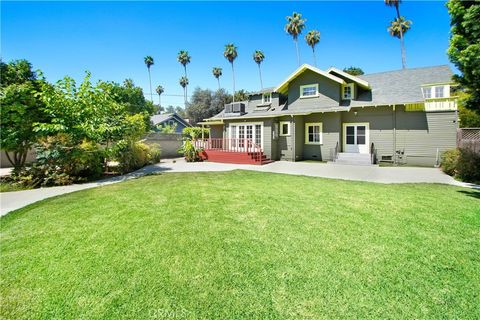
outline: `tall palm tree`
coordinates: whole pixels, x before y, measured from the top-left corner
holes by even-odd
[[[316,30],[311,30],[306,34],[305,39],[308,45],[312,48],[314,60],[314,64],[316,68],[317,65],[315,50],[315,46],[319,43],[320,39],[320,32]]]
[[[187,100],[187,96],[186,87],[188,86],[189,82],[188,78],[186,76],[182,76],[179,80],[179,83],[182,87],[184,91],[184,100],[185,106],[186,108]]]
[[[181,63],[183,65],[184,69],[184,76],[187,77],[187,64],[189,64],[191,59],[191,57],[188,52],[189,51],[182,50],[178,53],[177,57],[177,61]],[[185,88],[185,92],[187,92],[188,88],[186,86]]]
[[[231,64],[232,68],[233,84],[233,102],[235,102],[235,78],[234,65],[234,61],[236,58],[238,54],[237,52],[237,48],[234,44],[230,43],[226,45],[225,44],[224,56]]]
[[[401,47],[402,68],[405,69],[406,67],[406,53],[404,43],[404,37],[403,28],[399,28],[399,36],[395,36],[400,39]],[[399,6],[402,0],[385,0],[385,4],[390,7],[394,7],[396,11],[398,21],[401,17],[399,9]]]
[[[212,72],[212,73],[217,80],[218,84],[218,89],[220,90],[221,86],[220,88],[220,81],[219,79],[221,75],[222,77],[222,68],[218,67],[213,67]]]
[[[253,54],[253,59],[257,64],[259,69],[259,73],[260,79],[261,89],[263,89],[263,84],[261,70],[261,64],[263,61],[265,57],[263,52],[259,50],[255,50],[255,51]]]
[[[163,86],[159,85],[158,85],[156,89],[157,95],[158,93],[159,101],[159,105],[161,111],[161,96],[164,91],[164,90]]]
[[[151,99],[152,104],[153,102],[153,95],[151,79],[151,74],[150,69],[153,64],[154,66],[154,61],[153,57],[149,56],[147,56],[144,58],[144,62],[146,65],[148,70],[149,78],[150,91]]]
[[[298,37],[302,32],[305,27],[305,24],[306,20],[302,19],[302,15],[299,13],[293,12],[292,16],[288,16],[286,17],[287,23],[285,26],[285,31],[292,36],[295,44],[297,56],[297,60],[299,66],[300,64],[300,57],[298,45]]]
[[[406,20],[403,16],[399,18],[395,18],[392,22],[391,20],[390,26],[387,29],[391,36],[401,39],[405,34],[411,27],[412,22],[410,20]],[[402,67],[405,68],[405,65]]]

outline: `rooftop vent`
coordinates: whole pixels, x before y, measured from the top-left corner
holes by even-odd
[[[245,104],[240,102],[232,102],[234,103],[226,104],[225,105],[225,113],[230,114],[238,114],[242,115],[245,114]]]

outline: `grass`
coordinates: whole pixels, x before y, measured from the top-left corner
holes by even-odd
[[[42,201],[1,218],[0,317],[8,319],[58,318],[131,319],[147,318],[218,319],[355,319],[368,318],[411,319],[415,318],[470,319],[480,318],[480,192],[451,186],[422,184],[388,185],[244,171],[223,173],[169,173],[78,192]]]
[[[29,187],[27,187],[20,184],[11,182],[4,179],[2,180],[0,180],[0,192],[8,192],[25,190],[32,189]]]

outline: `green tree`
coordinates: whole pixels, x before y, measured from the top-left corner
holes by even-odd
[[[302,32],[305,27],[305,24],[306,20],[302,19],[302,15],[299,13],[293,12],[292,16],[288,16],[286,17],[287,23],[285,26],[285,30],[288,34],[292,36],[295,44],[298,64],[300,67],[300,55],[298,45],[298,37]]]
[[[263,89],[263,85],[261,69],[261,64],[265,58],[264,54],[263,52],[259,50],[255,50],[255,51],[253,54],[253,60],[257,63],[259,71],[259,75],[260,79],[261,89]]]
[[[480,115],[480,30],[479,26],[480,16],[480,3],[477,1],[470,1],[450,0],[447,4],[451,19],[451,32],[450,45],[448,49],[448,54],[450,59],[461,72],[463,74],[455,76],[455,80],[464,87],[469,96],[465,101],[465,106],[470,109],[475,111]]]
[[[164,90],[163,86],[159,85],[158,85],[156,89],[157,95],[158,93],[159,101],[159,105],[161,111],[161,95],[163,94]]]
[[[34,130],[33,123],[40,121],[45,117],[42,111],[43,104],[37,95],[40,93],[43,80],[38,80],[36,74],[32,69],[32,65],[26,60],[17,60],[7,63],[0,61],[0,100],[1,110],[0,114],[1,124],[1,149],[5,151],[6,156],[9,161],[16,170],[20,169],[24,166],[27,154],[39,137]]]
[[[186,110],[186,115],[191,121],[191,123],[195,125],[198,122],[216,115],[223,110],[225,105],[232,102],[232,95],[228,94],[223,88],[214,92],[208,89],[203,89],[196,87],[192,95],[191,101],[188,106]],[[244,94],[245,90],[241,90],[236,93]]]
[[[153,94],[151,76],[151,66],[155,65],[154,64],[154,60],[153,57],[149,56],[147,56],[144,58],[144,62],[147,67],[149,78],[149,85],[150,89],[151,101],[153,104]]]
[[[347,68],[342,69],[344,70],[343,71],[349,74],[354,76],[363,75],[364,73],[364,72],[361,68],[352,66],[351,66]]]
[[[183,89],[184,93],[184,99],[185,107],[187,104],[187,98],[186,87],[188,86],[189,82],[188,78],[186,76],[182,76],[179,80],[179,83]]]
[[[308,32],[305,37],[306,43],[312,48],[314,61],[314,65],[317,66],[316,56],[315,51],[315,46],[319,43],[320,39],[320,32],[316,30],[312,30]]]
[[[239,90],[235,93],[235,101],[247,101],[249,96],[249,92],[243,89]]]
[[[404,42],[404,29],[397,26],[395,35],[390,31],[390,27],[389,30],[390,34],[400,39],[401,47],[402,68],[405,69],[406,67],[406,54]],[[401,17],[399,8],[401,1],[402,0],[385,0],[385,4],[390,7],[394,7],[395,8],[397,17],[391,22],[391,26],[392,28],[394,23],[398,25],[402,24],[405,19],[404,17]],[[410,25],[412,23],[410,22],[407,29],[407,31]]]
[[[212,72],[213,76],[217,79],[218,84],[218,88],[220,91],[221,86],[220,85],[220,78],[222,75],[222,68],[218,67],[213,67]]]
[[[232,69],[233,85],[233,101],[235,101],[235,80],[234,61],[238,56],[237,48],[234,44],[230,43],[226,45],[225,44],[224,56],[231,64]]]

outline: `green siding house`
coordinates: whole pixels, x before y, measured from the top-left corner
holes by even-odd
[[[231,152],[234,156],[260,150],[262,159],[297,161],[306,159],[356,164],[367,164],[387,161],[417,165],[432,166],[439,163],[438,157],[444,151],[456,146],[457,112],[456,98],[452,94],[452,72],[448,66],[416,68],[354,76],[332,67],[326,71],[304,64],[276,87],[250,94],[248,101],[237,102],[227,105],[222,112],[201,123],[211,129],[210,140],[202,144],[210,161],[216,161],[215,151]],[[235,162],[235,157],[224,157],[217,161]]]

